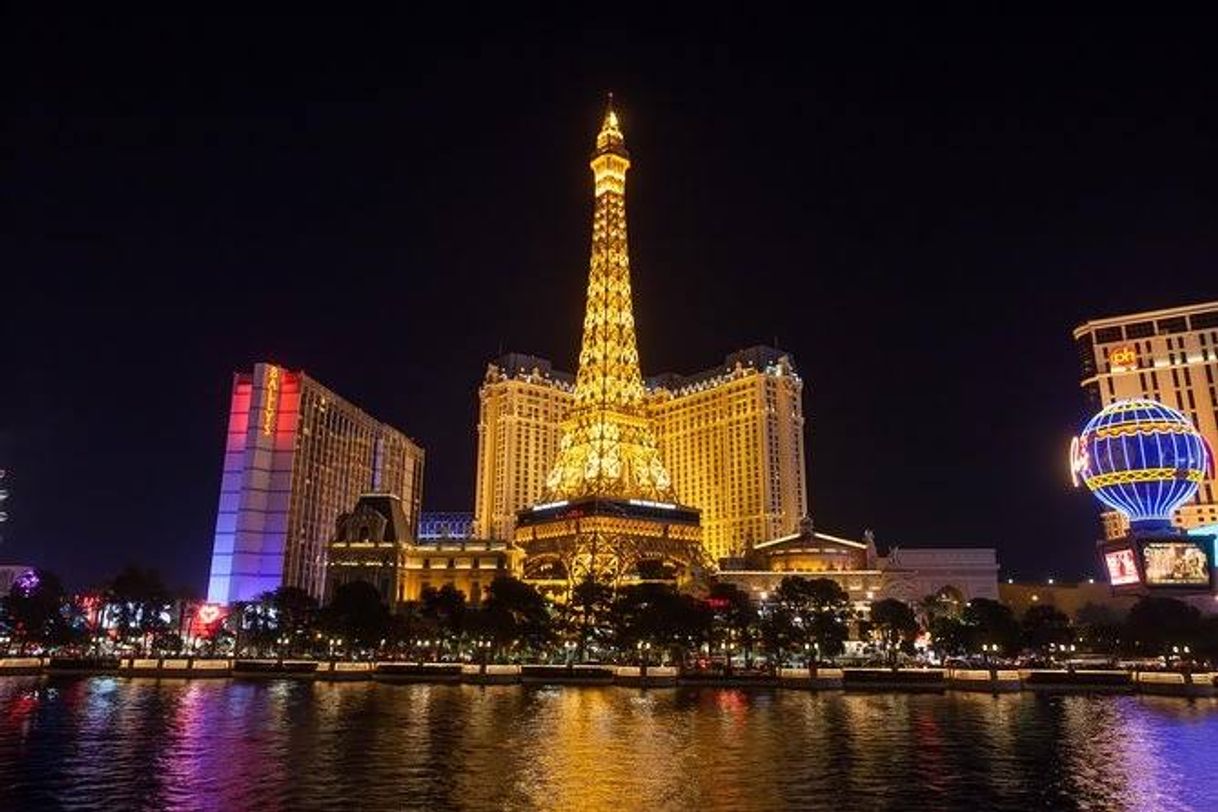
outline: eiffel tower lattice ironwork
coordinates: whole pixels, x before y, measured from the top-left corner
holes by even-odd
[[[672,497],[672,484],[660,454],[650,422],[644,410],[644,391],[633,317],[625,203],[626,174],[631,164],[618,119],[610,101],[590,164],[595,177],[595,202],[585,318],[572,410],[563,425],[557,458],[546,482],[546,500],[571,499],[593,496],[666,500]]]

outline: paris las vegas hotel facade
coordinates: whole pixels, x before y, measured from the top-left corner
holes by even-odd
[[[489,363],[480,389],[473,536],[526,546],[537,533],[519,525],[533,514],[591,492],[555,486],[569,452],[572,415],[589,397],[580,391],[594,376],[638,378],[638,408],[666,470],[663,504],[692,507],[699,515],[701,550],[720,577],[764,596],[786,575],[798,572],[833,577],[861,604],[885,595],[914,600],[950,584],[967,597],[997,597],[997,562],[993,548],[926,548],[895,550],[881,557],[869,536],[861,542],[814,531],[808,516],[803,383],[791,355],[771,346],[755,346],[729,354],[722,363],[692,375],[663,374],[641,379],[631,309],[624,197],[628,157],[615,112],[608,110],[592,161],[596,182],[592,273],[579,375],[556,370],[548,359],[517,353],[504,354]],[[619,354],[629,360],[626,371],[591,371],[589,343],[596,325],[616,322],[626,325]],[[623,296],[616,313],[597,303],[592,293],[605,283],[598,278],[598,265],[617,264]],[[610,246],[606,260],[597,260],[605,227],[604,200],[618,200],[608,216],[608,233],[619,232],[620,244]],[[655,503],[654,489],[630,493],[615,485],[604,496],[635,496],[635,503]],[[620,172],[612,172],[605,153],[620,150]],[[607,177],[619,185],[607,189]]]
[[[339,583],[357,579],[375,582],[392,608],[419,597],[425,588],[453,584],[476,602],[493,577],[508,572],[558,590],[584,573],[638,579],[645,563],[672,563],[679,582],[701,568],[765,598],[788,573],[836,579],[861,607],[882,596],[913,600],[950,585],[967,597],[997,597],[997,562],[993,548],[895,548],[881,556],[870,538],[853,540],[812,530],[808,509],[801,379],[790,354],[762,345],[732,353],[720,364],[697,374],[642,377],[635,338],[626,234],[625,189],[629,158],[615,111],[608,109],[591,163],[595,179],[592,258],[578,374],[555,371],[547,359],[518,354],[503,355],[489,364],[480,389],[474,514],[468,532],[429,534],[419,512],[423,449],[304,376],[265,363],[236,376],[208,599],[220,603],[251,599],[281,584],[295,585],[324,600]]]

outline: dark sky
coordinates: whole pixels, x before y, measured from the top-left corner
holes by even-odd
[[[736,348],[774,339],[794,353],[806,383],[812,509],[820,529],[854,535],[871,526],[883,543],[997,546],[1005,575],[1089,575],[1097,526],[1091,498],[1068,487],[1065,445],[1084,415],[1070,330],[1083,319],[1218,297],[1218,138],[1214,20],[868,20],[691,17],[634,28],[552,18],[498,25],[471,12],[449,25],[420,18],[7,19],[3,37],[6,113],[0,257],[0,454],[14,492],[0,560],[45,564],[77,586],[98,582],[129,561],[157,566],[172,584],[202,589],[207,577],[231,373],[263,358],[302,369],[426,446],[425,510],[471,508],[477,384],[498,347],[545,355],[573,369],[582,317],[592,197],[587,160],[607,90],[615,91],[634,162],[628,196],[636,314],[644,373],[702,370]]]

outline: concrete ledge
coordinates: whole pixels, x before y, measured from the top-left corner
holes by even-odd
[[[714,673],[694,673],[682,673],[678,679],[678,684],[682,686],[731,687],[781,687],[781,680],[776,676],[760,674],[735,674],[731,675]]]
[[[578,665],[574,666],[548,665],[522,665],[520,678],[522,683],[529,684],[598,684],[605,685],[612,684],[614,679],[614,668],[609,666]]]
[[[1115,693],[1132,693],[1135,687],[1132,673],[1123,671],[1103,670],[1055,670],[1023,670],[1020,674],[1024,688],[1035,691],[1058,692]]]
[[[308,660],[248,659],[240,659],[232,662],[231,669],[231,675],[235,677],[248,678],[280,678],[284,677],[311,678],[315,676],[319,666],[318,661]]]
[[[1218,687],[1215,683],[1215,674],[1206,672],[1186,674],[1182,672],[1134,672],[1134,683],[1139,693],[1154,695],[1193,697],[1209,697],[1218,696]]]
[[[780,687],[793,689],[816,690],[835,690],[843,688],[844,676],[842,669],[831,667],[816,667],[815,672],[806,668],[781,668],[778,673]]]
[[[109,674],[118,673],[120,666],[119,658],[109,657],[51,657],[45,666],[46,674],[82,674],[86,675]]]
[[[948,687],[953,690],[995,693],[1017,692],[1022,690],[1022,680],[1018,671],[1007,669],[949,669],[947,673]]]
[[[423,682],[452,683],[461,682],[463,675],[463,668],[461,664],[436,663],[377,662],[373,670],[372,676],[379,681],[392,682]]]
[[[372,679],[374,663],[366,662],[329,661],[318,663],[315,673],[315,679],[326,681],[358,681]]]
[[[847,690],[877,691],[926,692],[941,692],[947,689],[947,677],[944,669],[906,669],[898,670],[875,668],[843,668],[843,687]]]
[[[496,685],[519,684],[521,680],[521,667],[517,665],[495,664],[488,664],[484,667],[479,664],[470,664],[462,666],[461,681],[468,684],[483,685]]]
[[[37,675],[41,674],[47,661],[41,657],[18,657],[16,658],[0,658],[0,676]]]
[[[666,666],[648,666],[645,670],[637,666],[622,666],[614,669],[614,684],[625,686],[640,687],[672,687],[677,685],[679,672],[677,668]]]

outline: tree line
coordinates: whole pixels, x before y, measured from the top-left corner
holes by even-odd
[[[70,596],[53,573],[42,571],[16,584],[0,601],[0,639],[10,651],[57,650],[96,653],[236,654],[240,656],[387,657],[423,660],[466,659],[512,662],[663,662],[724,668],[793,665],[813,668],[836,661],[852,639],[868,654],[893,666],[904,658],[1007,660],[1019,656],[1047,662],[1089,654],[1218,663],[1218,619],[1177,600],[1146,597],[1121,618],[1098,607],[1085,607],[1074,620],[1051,606],[1033,606],[1020,618],[1005,604],[981,598],[966,601],[950,586],[913,604],[890,598],[873,602],[868,612],[857,612],[843,588],[831,579],[788,576],[763,603],[730,583],[714,583],[695,596],[655,582],[619,587],[589,579],[575,585],[565,602],[554,603],[525,582],[507,576],[494,579],[476,605],[452,585],[424,590],[421,598],[391,613],[373,586],[361,580],[340,586],[325,606],[298,588],[282,587],[207,618],[173,596],[154,571],[129,566],[97,593]]]

